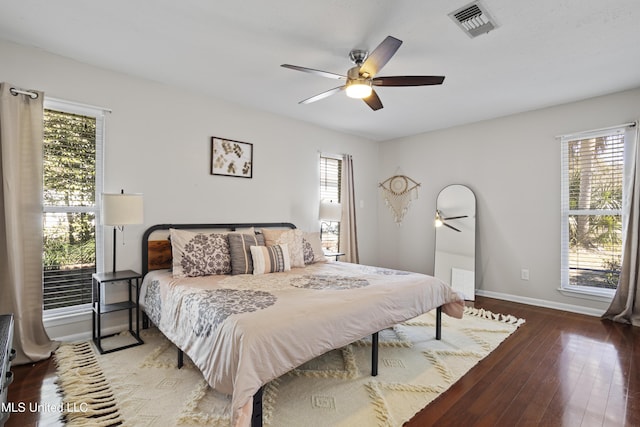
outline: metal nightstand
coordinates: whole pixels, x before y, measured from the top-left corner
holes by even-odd
[[[93,310],[92,327],[92,338],[99,352],[103,354],[120,350],[143,344],[144,343],[139,334],[139,308],[138,303],[140,288],[140,280],[142,276],[137,272],[130,270],[113,272],[95,273],[92,276],[92,306]],[[137,342],[106,350],[102,349],[101,340],[105,338],[111,337],[118,334],[112,334],[103,336],[101,332],[101,316],[104,314],[123,310],[128,310],[129,320],[128,324],[130,333]],[[106,304],[101,301],[101,287],[111,283],[128,281],[128,301]],[[136,313],[135,332],[133,329],[133,313],[134,309]],[[134,285],[136,291],[134,300],[132,293]]]

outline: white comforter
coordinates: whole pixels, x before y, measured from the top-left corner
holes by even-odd
[[[295,268],[288,272],[263,275],[212,276],[176,279],[166,270],[153,271],[145,276],[141,290],[140,303],[153,322],[167,337],[185,352],[202,372],[210,386],[221,392],[232,394],[233,425],[249,425],[252,405],[252,397],[263,385],[315,357],[441,306],[448,315],[462,318],[463,298],[440,280],[426,275],[346,263],[333,262],[315,264],[302,268]]]

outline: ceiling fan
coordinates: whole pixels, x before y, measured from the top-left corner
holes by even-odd
[[[362,99],[374,111],[383,108],[382,102],[371,86],[394,86],[399,87],[433,85],[441,85],[444,80],[445,76],[397,76],[375,77],[378,73],[394,55],[401,45],[403,41],[388,35],[371,53],[364,50],[355,49],[350,52],[349,57],[355,66],[349,69],[346,76],[340,74],[287,64],[281,64],[282,67],[318,75],[333,79],[346,80],[345,84],[300,101],[299,104],[307,104],[317,101],[344,90],[349,97]]]

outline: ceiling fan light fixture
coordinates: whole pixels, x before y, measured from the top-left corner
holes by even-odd
[[[361,81],[358,81],[347,85],[346,90],[346,95],[352,98],[361,99],[366,98],[370,96],[372,92],[372,89],[370,83]]]
[[[443,226],[444,223],[440,213],[439,210],[436,210],[434,225],[435,227],[439,227]]]

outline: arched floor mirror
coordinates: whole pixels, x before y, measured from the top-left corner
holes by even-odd
[[[438,195],[436,202],[436,210],[434,224],[436,228],[435,251],[434,276],[449,284],[456,290],[464,294],[465,300],[475,301],[475,248],[476,226],[476,199],[473,191],[464,185],[454,184],[443,188]]]

